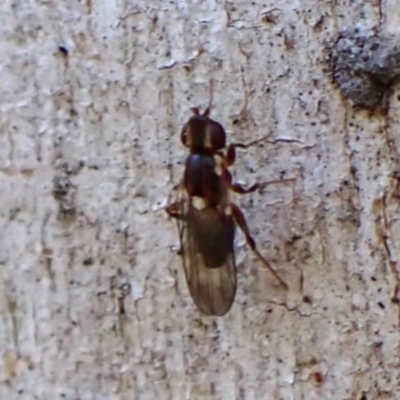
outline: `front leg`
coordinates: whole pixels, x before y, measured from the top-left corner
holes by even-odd
[[[224,157],[224,165],[227,167],[229,167],[233,165],[236,159],[236,148],[244,148],[244,149],[249,147],[249,145],[241,144],[230,144],[227,149],[227,151]]]
[[[224,157],[224,163],[226,167],[232,166],[234,163],[236,159],[236,148],[246,149],[258,143],[263,140],[265,140],[265,138],[260,138],[262,139],[257,139],[247,144],[235,143],[229,145],[227,149],[226,155]]]

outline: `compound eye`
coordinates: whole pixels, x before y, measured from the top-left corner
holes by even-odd
[[[185,124],[182,129],[181,132],[180,137],[181,135],[181,141],[185,147],[186,145],[187,147],[187,141],[188,131],[187,124]]]

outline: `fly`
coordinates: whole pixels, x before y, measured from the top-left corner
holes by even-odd
[[[206,315],[222,316],[228,312],[234,300],[237,283],[234,248],[235,226],[242,231],[250,248],[262,263],[287,290],[287,285],[258,251],[256,244],[249,231],[246,220],[240,208],[230,201],[229,192],[244,194],[254,192],[261,186],[257,183],[247,188],[240,184],[232,182],[232,176],[228,168],[234,164],[236,156],[236,148],[246,148],[250,145],[238,144],[231,144],[226,149],[226,134],[222,125],[209,117],[210,106],[201,115],[198,108],[192,109],[193,115],[182,128],[180,136],[182,144],[190,151],[185,162],[185,169],[179,199],[166,207],[166,212],[177,220],[185,274],[191,296],[199,310]]]

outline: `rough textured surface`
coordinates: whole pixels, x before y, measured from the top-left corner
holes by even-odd
[[[324,72],[324,44],[352,25],[396,35],[400,27],[398,0],[376,1],[193,1],[70,1],[66,2],[6,0],[1,3],[0,65],[2,76],[0,103],[0,299],[1,399],[131,400],[196,399],[304,399],[379,400],[400,398],[399,319],[399,156],[399,89],[393,91],[385,118],[352,110]],[[242,237],[238,238],[238,292],[234,306],[225,318],[205,318],[197,312],[189,296],[183,276],[176,227],[163,212],[171,187],[179,181],[185,152],[177,135],[192,106],[207,105],[209,78],[213,77],[215,90],[212,117],[224,124],[232,141],[247,142],[270,134],[270,139],[239,155],[235,176],[247,183],[292,178],[296,181],[269,185],[262,192],[239,199],[260,248],[291,286],[285,293],[244,247]],[[284,143],[275,139],[290,139],[298,142]]]
[[[329,47],[330,66],[334,80],[337,84],[345,97],[350,99],[355,106],[373,110],[379,108],[386,110],[391,87],[396,84],[400,75],[400,49],[397,36],[378,35],[373,32],[363,32],[357,29],[340,32],[339,36]]]

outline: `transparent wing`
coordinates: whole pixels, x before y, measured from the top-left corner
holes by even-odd
[[[232,217],[218,212],[216,208],[209,208],[199,211],[190,206],[188,202],[181,202],[182,208],[182,217],[178,221],[184,268],[187,281],[192,298],[200,311],[207,315],[221,316],[228,312],[234,299],[236,290],[236,272],[233,247],[235,226]]]

